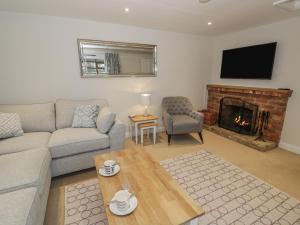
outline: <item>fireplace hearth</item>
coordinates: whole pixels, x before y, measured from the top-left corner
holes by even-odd
[[[256,132],[256,121],[258,110],[258,106],[254,104],[249,103],[238,98],[226,97],[221,99],[220,103],[218,125],[223,128],[242,134],[254,136]]]

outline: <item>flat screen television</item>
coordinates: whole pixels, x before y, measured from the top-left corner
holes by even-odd
[[[223,51],[221,71],[221,78],[242,79],[271,79],[272,75],[274,61],[277,43],[278,42],[269,43],[239,48],[225,50]]]

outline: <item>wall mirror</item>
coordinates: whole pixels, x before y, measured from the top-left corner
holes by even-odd
[[[115,77],[138,76],[136,77],[145,76],[157,76],[157,53],[156,55],[157,45],[140,44],[94,40],[78,39],[78,43],[81,72],[81,77],[87,78],[90,77]]]

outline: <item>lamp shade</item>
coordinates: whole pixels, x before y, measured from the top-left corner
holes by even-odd
[[[149,106],[150,104],[151,98],[151,94],[147,93],[142,93],[140,97],[141,103],[143,106]]]

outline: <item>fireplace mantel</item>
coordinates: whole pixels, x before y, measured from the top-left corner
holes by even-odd
[[[261,95],[265,96],[282,97],[289,97],[292,95],[293,91],[293,90],[287,89],[283,89],[265,88],[253,87],[235,86],[219,85],[211,84],[210,84],[206,86],[208,90],[212,90],[221,92],[232,93],[239,93],[244,94]]]
[[[283,126],[286,109],[289,97],[291,97],[293,91],[288,89],[259,88],[257,87],[230,86],[210,84],[211,85],[207,85],[208,95],[208,102],[207,104],[208,110],[218,115],[221,100],[225,97],[239,98],[240,99],[247,102],[258,105],[259,109],[266,111],[270,113],[268,128],[265,134],[265,138],[270,141],[274,142],[277,144],[279,143]]]

